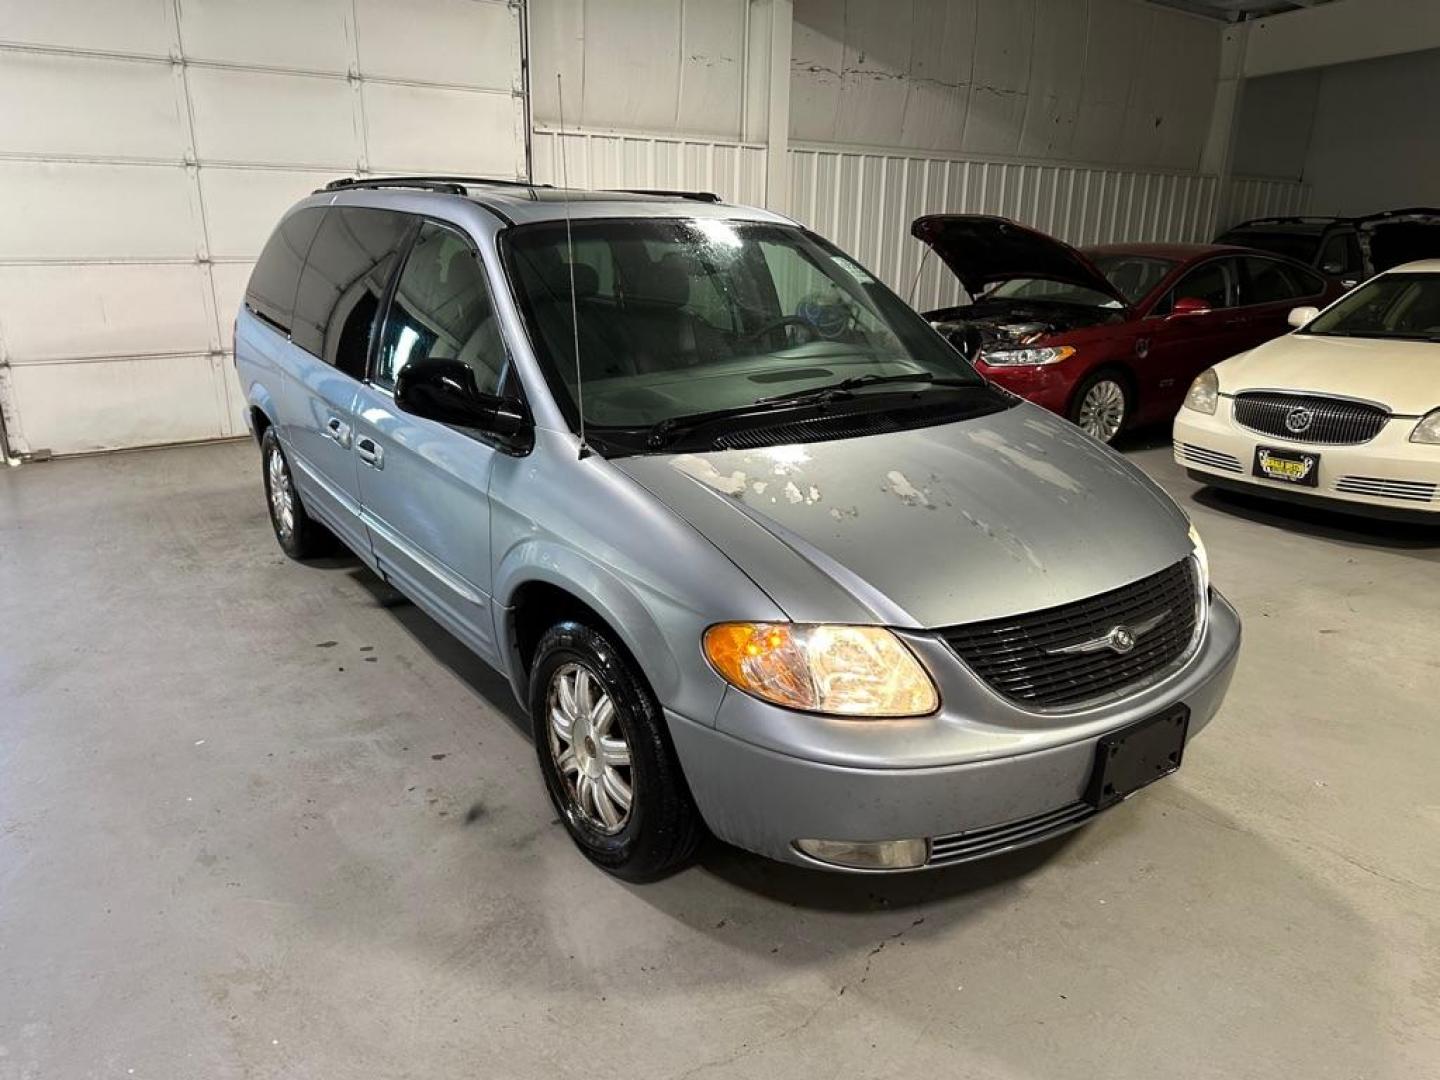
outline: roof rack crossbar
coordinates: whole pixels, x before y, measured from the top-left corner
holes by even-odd
[[[723,201],[719,195],[711,192],[664,189],[610,189],[618,193],[632,194],[661,197],[673,197],[702,202],[718,204]]]

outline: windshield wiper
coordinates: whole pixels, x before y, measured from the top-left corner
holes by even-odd
[[[978,382],[950,376],[938,376],[929,372],[914,372],[894,375],[884,375],[873,373],[850,377],[820,387],[806,388],[760,399],[755,404],[764,404],[831,399],[845,396],[854,389],[882,384],[907,382],[943,386],[964,386],[979,385]]]
[[[978,381],[948,376],[936,376],[928,371],[900,375],[881,375],[874,373],[848,378],[829,385],[762,398],[745,405],[669,417],[651,426],[646,436],[646,443],[653,448],[663,447],[678,432],[721,420],[739,418],[792,408],[797,408],[851,398],[853,389],[888,383],[912,382],[949,387],[977,387],[985,385]]]

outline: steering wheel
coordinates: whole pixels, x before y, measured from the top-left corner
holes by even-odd
[[[753,332],[744,336],[743,341],[750,343],[786,326],[792,325],[804,328],[807,333],[807,343],[817,340],[820,336],[819,332],[815,326],[809,321],[800,316],[788,315],[775,319]]]

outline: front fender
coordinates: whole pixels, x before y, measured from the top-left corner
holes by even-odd
[[[562,436],[538,428],[536,451],[524,458],[497,458],[491,481],[492,594],[499,641],[513,641],[516,591],[528,583],[544,583],[564,591],[596,611],[635,658],[661,704],[699,722],[712,725],[725,686],[701,654],[701,638],[706,627],[718,621],[784,619],[783,613],[761,589],[700,533],[642,487],[595,454],[580,460]],[[508,673],[523,701],[525,676],[512,650],[505,650]]]

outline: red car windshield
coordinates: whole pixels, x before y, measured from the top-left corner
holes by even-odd
[[[1117,290],[1133,305],[1144,297],[1177,265],[1177,261],[1153,256],[1118,254],[1092,254],[1091,260]],[[1110,309],[1121,307],[1114,297],[1078,285],[1036,278],[1016,278],[1001,283],[987,293],[983,299],[1029,299]]]

